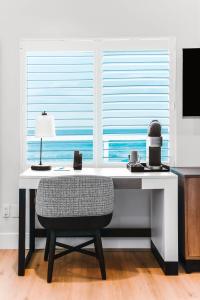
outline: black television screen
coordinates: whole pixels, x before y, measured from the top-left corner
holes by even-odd
[[[192,49],[183,49],[183,116],[200,116],[200,48],[194,48]]]

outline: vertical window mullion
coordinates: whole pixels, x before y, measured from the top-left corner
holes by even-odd
[[[101,101],[102,87],[102,78],[101,69],[102,53],[101,49],[100,44],[99,42],[96,42],[95,60],[94,67],[95,65],[94,77],[95,75],[94,82],[94,122],[93,143],[93,155],[95,167],[100,167],[102,164],[102,133],[103,135],[102,128],[102,105]]]

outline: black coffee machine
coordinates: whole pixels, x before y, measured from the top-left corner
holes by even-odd
[[[157,120],[152,120],[149,125],[148,131],[148,135],[146,143],[146,163],[148,167],[149,168],[153,170],[158,170],[162,169],[161,160],[161,152],[162,142],[161,129],[161,125],[159,121]]]

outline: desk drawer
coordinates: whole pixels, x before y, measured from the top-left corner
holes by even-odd
[[[141,189],[142,187],[142,179],[138,178],[113,178],[114,188],[117,189]]]

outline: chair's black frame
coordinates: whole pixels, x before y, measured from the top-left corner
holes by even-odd
[[[112,218],[112,213],[105,215],[89,216],[79,217],[81,216],[73,217],[58,217],[54,218],[50,217],[45,217],[38,215],[38,219],[40,223],[47,231],[47,236],[45,249],[44,254],[44,260],[48,261],[47,282],[50,283],[52,279],[54,260],[63,256],[71,253],[76,251],[77,252],[95,257],[96,257],[99,263],[101,274],[102,280],[106,280],[106,270],[101,238],[101,234],[100,230],[109,224]],[[61,231],[65,237],[74,237],[78,236],[87,237],[93,237],[89,241],[85,242],[74,247],[63,243],[57,242],[56,238],[60,236]],[[94,243],[94,251],[90,251],[83,248]],[[55,254],[55,250],[56,246],[58,246],[65,249],[65,250]]]
[[[85,242],[76,246],[72,246],[58,242],[56,240],[57,235],[58,231],[50,229],[52,230],[48,230],[45,249],[44,256],[44,260],[48,262],[47,281],[49,284],[52,280],[53,268],[54,264],[54,260],[63,256],[71,253],[76,251],[77,252],[91,256],[96,257],[97,261],[98,260],[101,273],[102,280],[106,280],[106,272],[105,263],[102,245],[100,230],[91,231],[90,233],[93,238],[88,241]],[[95,251],[88,250],[84,249],[81,248],[83,248],[94,243],[94,247]],[[56,246],[66,249],[56,254],[55,255],[55,250]],[[84,235],[84,232],[81,233]],[[87,234],[88,236],[88,232],[87,230]]]

